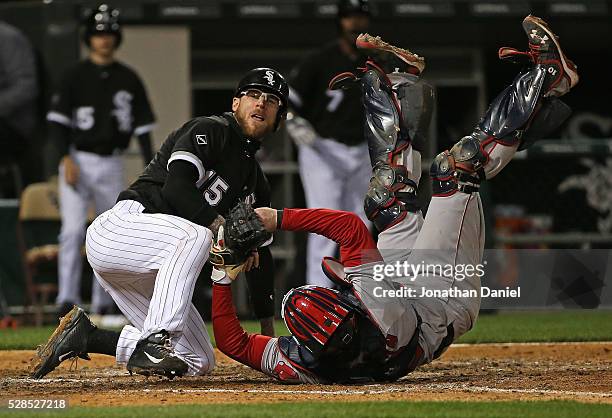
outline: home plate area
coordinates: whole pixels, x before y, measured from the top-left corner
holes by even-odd
[[[582,402],[612,403],[612,392],[609,384],[612,380],[612,342],[600,343],[549,343],[453,345],[441,358],[394,383],[365,385],[284,385],[273,381],[264,375],[237,363],[217,351],[217,367],[211,375],[173,379],[132,376],[122,367],[115,365],[112,356],[92,355],[92,361],[66,362],[44,379],[36,380],[28,378],[29,363],[34,351],[0,351],[0,377],[1,398],[35,399],[39,397],[68,399],[70,406],[111,406],[177,404],[245,403],[262,403],[315,400],[321,401],[454,400],[474,401],[499,400],[572,400]]]

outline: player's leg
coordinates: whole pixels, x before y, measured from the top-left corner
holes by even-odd
[[[208,256],[212,234],[208,229],[174,216],[142,213],[143,207],[137,202],[125,201],[119,203],[111,210],[98,217],[88,230],[87,240],[88,258],[95,272],[102,278],[101,283],[107,289],[122,311],[132,322],[143,324],[135,330],[125,330],[126,340],[133,339],[138,332],[138,342],[130,358],[129,368],[137,372],[164,374],[164,362],[154,364],[147,361],[147,353],[155,358],[169,359],[170,370],[178,374],[184,374],[188,369],[172,369],[180,366],[173,359],[177,350],[171,350],[187,330],[190,321],[191,299],[195,282]],[[136,283],[140,283],[131,293],[128,289]],[[137,294],[141,295],[134,300],[129,300]]]
[[[385,260],[389,262],[400,259],[405,259],[412,249],[423,224],[423,216],[421,211],[416,205],[405,211],[406,216],[398,222],[388,227],[379,234],[378,241],[378,247]],[[401,156],[397,161],[406,168],[408,173],[412,173],[413,180],[418,188],[421,171],[421,154],[411,146],[402,151]]]
[[[98,279],[113,298],[131,324],[122,329],[117,341],[116,355],[117,363],[123,365],[127,365],[139,342],[142,338],[142,329],[148,313],[155,282],[155,273],[141,275],[140,279],[134,280],[134,277],[122,279],[116,276],[112,277],[105,274],[109,281],[98,275]],[[189,308],[185,329],[181,336],[174,340],[174,354],[188,365],[187,375],[199,375],[209,373],[215,366],[214,352],[204,322],[192,303]]]
[[[456,266],[460,264],[475,266],[481,262],[484,245],[484,227],[481,202],[477,192],[481,181],[492,178],[500,172],[512,158],[517,149],[528,146],[527,138],[537,139],[558,126],[568,115],[567,107],[559,102],[558,97],[566,93],[576,84],[578,77],[573,64],[562,54],[557,39],[544,22],[530,15],[522,22],[530,43],[529,66],[516,77],[510,86],[496,97],[479,123],[471,134],[463,138],[448,151],[440,154],[435,158],[431,168],[434,196],[430,204],[424,225],[415,244],[415,263],[420,263],[419,258],[425,258],[427,264]],[[470,328],[477,315],[480,303],[479,298],[452,298],[448,305],[450,318],[456,313],[455,338]],[[456,277],[442,277],[438,282],[428,281],[426,286],[450,286],[467,290],[480,288],[480,277],[476,275],[458,281]],[[503,47],[500,51],[502,58],[509,53]],[[459,314],[462,309],[468,312],[469,317]]]
[[[59,325],[45,345],[40,347],[35,356],[32,368],[32,378],[42,378],[55,369],[61,362],[74,357],[89,359],[89,354],[95,353],[109,355],[116,357],[118,364],[128,364],[130,358],[140,340],[141,332],[146,316],[155,281],[155,273],[149,273],[136,280],[132,277],[121,279],[117,276],[112,277],[109,283],[96,273],[96,278],[114,298],[133,325],[124,327],[122,332],[97,328],[82,309],[76,306],[62,318]],[[195,308],[191,305],[185,331],[176,342],[174,352],[189,375],[198,375],[207,373],[214,368],[214,353],[204,323]]]
[[[124,189],[123,172],[123,162],[121,156],[96,156],[92,159],[91,164],[95,164],[98,168],[88,179],[93,198],[96,213],[96,217],[114,206],[118,195]],[[92,281],[92,301],[91,312],[99,314],[103,312],[108,311],[113,307],[114,302],[110,295],[103,289],[98,281],[94,277]]]
[[[375,59],[371,58],[366,65],[365,73],[358,76],[350,73],[341,74],[331,81],[330,88],[345,88],[354,85],[353,81],[360,79],[363,97],[365,120],[364,130],[368,145],[373,172],[365,202],[366,213],[380,231],[378,248],[382,250],[384,258],[388,260],[407,255],[422,225],[422,216],[416,202],[416,193],[421,174],[421,149],[430,120],[433,96],[431,87],[421,81],[419,76],[424,67],[424,60],[409,51],[395,47],[366,34],[359,37],[356,43],[359,48],[367,50]],[[383,64],[395,70],[388,74],[382,69]]]
[[[43,377],[52,371],[62,362],[68,359],[78,357],[88,360],[90,352],[115,356],[119,338],[119,331],[99,329],[93,324],[82,308],[75,306],[66,314],[62,317],[58,326],[45,345],[39,347],[32,361],[31,376],[38,379]]]
[[[298,156],[301,179],[305,194],[307,207],[312,208],[323,208],[338,209],[340,205],[340,192],[343,180],[337,174],[339,161],[329,158],[329,154],[339,145],[333,141],[325,139],[319,139],[312,146],[304,145],[299,146],[299,152]],[[307,245],[306,280],[307,284],[317,285],[327,287],[333,285],[321,270],[320,265],[321,259],[326,256],[333,256],[336,251],[336,244],[327,238],[314,234],[309,234]]]
[[[82,261],[81,249],[85,240],[85,232],[87,217],[87,209],[90,197],[89,191],[82,179],[91,167],[80,165],[77,155],[73,155],[80,169],[80,179],[74,187],[65,182],[64,167],[60,165],[59,176],[59,202],[61,218],[61,229],[59,237],[58,272],[58,295],[55,303],[61,306],[67,305],[60,313],[60,317],[72,308],[68,305],[81,303],[80,291],[81,287]]]

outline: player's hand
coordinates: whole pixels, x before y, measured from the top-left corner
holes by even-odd
[[[67,155],[62,159],[62,163],[64,168],[64,177],[67,184],[74,187],[77,183],[79,178],[80,172],[79,167],[69,155]]]
[[[232,267],[221,268],[213,267],[211,276],[211,280],[216,284],[225,285],[231,284],[238,276],[242,272],[244,268],[244,264]]]
[[[286,129],[296,145],[311,146],[316,142],[318,135],[309,121],[301,117],[290,112],[287,117],[285,124]]]
[[[253,269],[254,268],[258,268],[259,266],[259,254],[257,250],[254,250],[253,252],[247,259],[243,265],[243,271],[247,272]]]
[[[277,210],[267,207],[262,207],[254,209],[255,212],[261,220],[266,231],[270,232],[274,232],[277,228]]]

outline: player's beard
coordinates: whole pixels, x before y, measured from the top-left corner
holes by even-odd
[[[243,107],[239,107],[234,113],[237,121],[241,128],[244,135],[252,139],[260,140],[273,131],[274,127],[274,122],[268,115],[263,122],[254,120],[251,116],[252,111],[248,111]]]

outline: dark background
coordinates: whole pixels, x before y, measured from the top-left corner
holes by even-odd
[[[511,81],[519,68],[497,60],[497,49],[503,45],[526,49],[526,37],[521,26],[522,18],[530,13],[543,17],[561,38],[564,51],[578,64],[581,77],[580,85],[564,99],[574,110],[573,117],[550,137],[567,141],[578,139],[569,132],[568,125],[575,116],[591,113],[608,120],[612,119],[609,81],[612,65],[612,1],[371,1],[374,13],[370,33],[425,56],[428,66],[423,75],[436,87],[437,106],[427,158],[448,147],[470,131],[489,101]],[[336,35],[334,1],[116,1],[109,4],[121,9],[123,23],[127,25],[187,25],[191,31],[191,66],[193,114],[202,115],[225,111],[236,81],[246,70],[259,66],[270,66],[286,74],[308,52],[332,40]],[[488,225],[495,226],[498,219],[492,217],[499,205],[517,207],[522,218],[544,213],[550,218],[550,225],[535,231],[527,225],[525,233],[599,232],[596,219],[600,214],[587,204],[584,191],[576,190],[561,195],[556,186],[567,176],[588,171],[575,155],[566,155],[531,157],[512,163],[499,177],[493,187],[483,189]],[[0,2],[0,18],[18,27],[30,38],[36,49],[42,70],[41,85],[46,93],[41,100],[42,107],[59,75],[79,58],[79,22],[86,9],[100,2],[61,1],[45,2]],[[290,270],[285,272],[284,285],[289,286],[303,283],[304,238],[295,241],[297,251]],[[586,124],[580,126],[580,136],[603,140],[612,137],[612,124]],[[280,195],[273,204],[304,206],[299,177],[294,175],[295,194],[289,203]],[[583,156],[603,164],[610,152],[587,153]],[[499,228],[489,228],[487,247],[496,245],[495,232]],[[274,188],[281,188],[282,179],[271,173],[270,179]],[[427,193],[428,185],[425,175],[422,187]],[[44,129],[41,123],[41,137],[44,141]],[[268,154],[280,158],[272,149]]]

